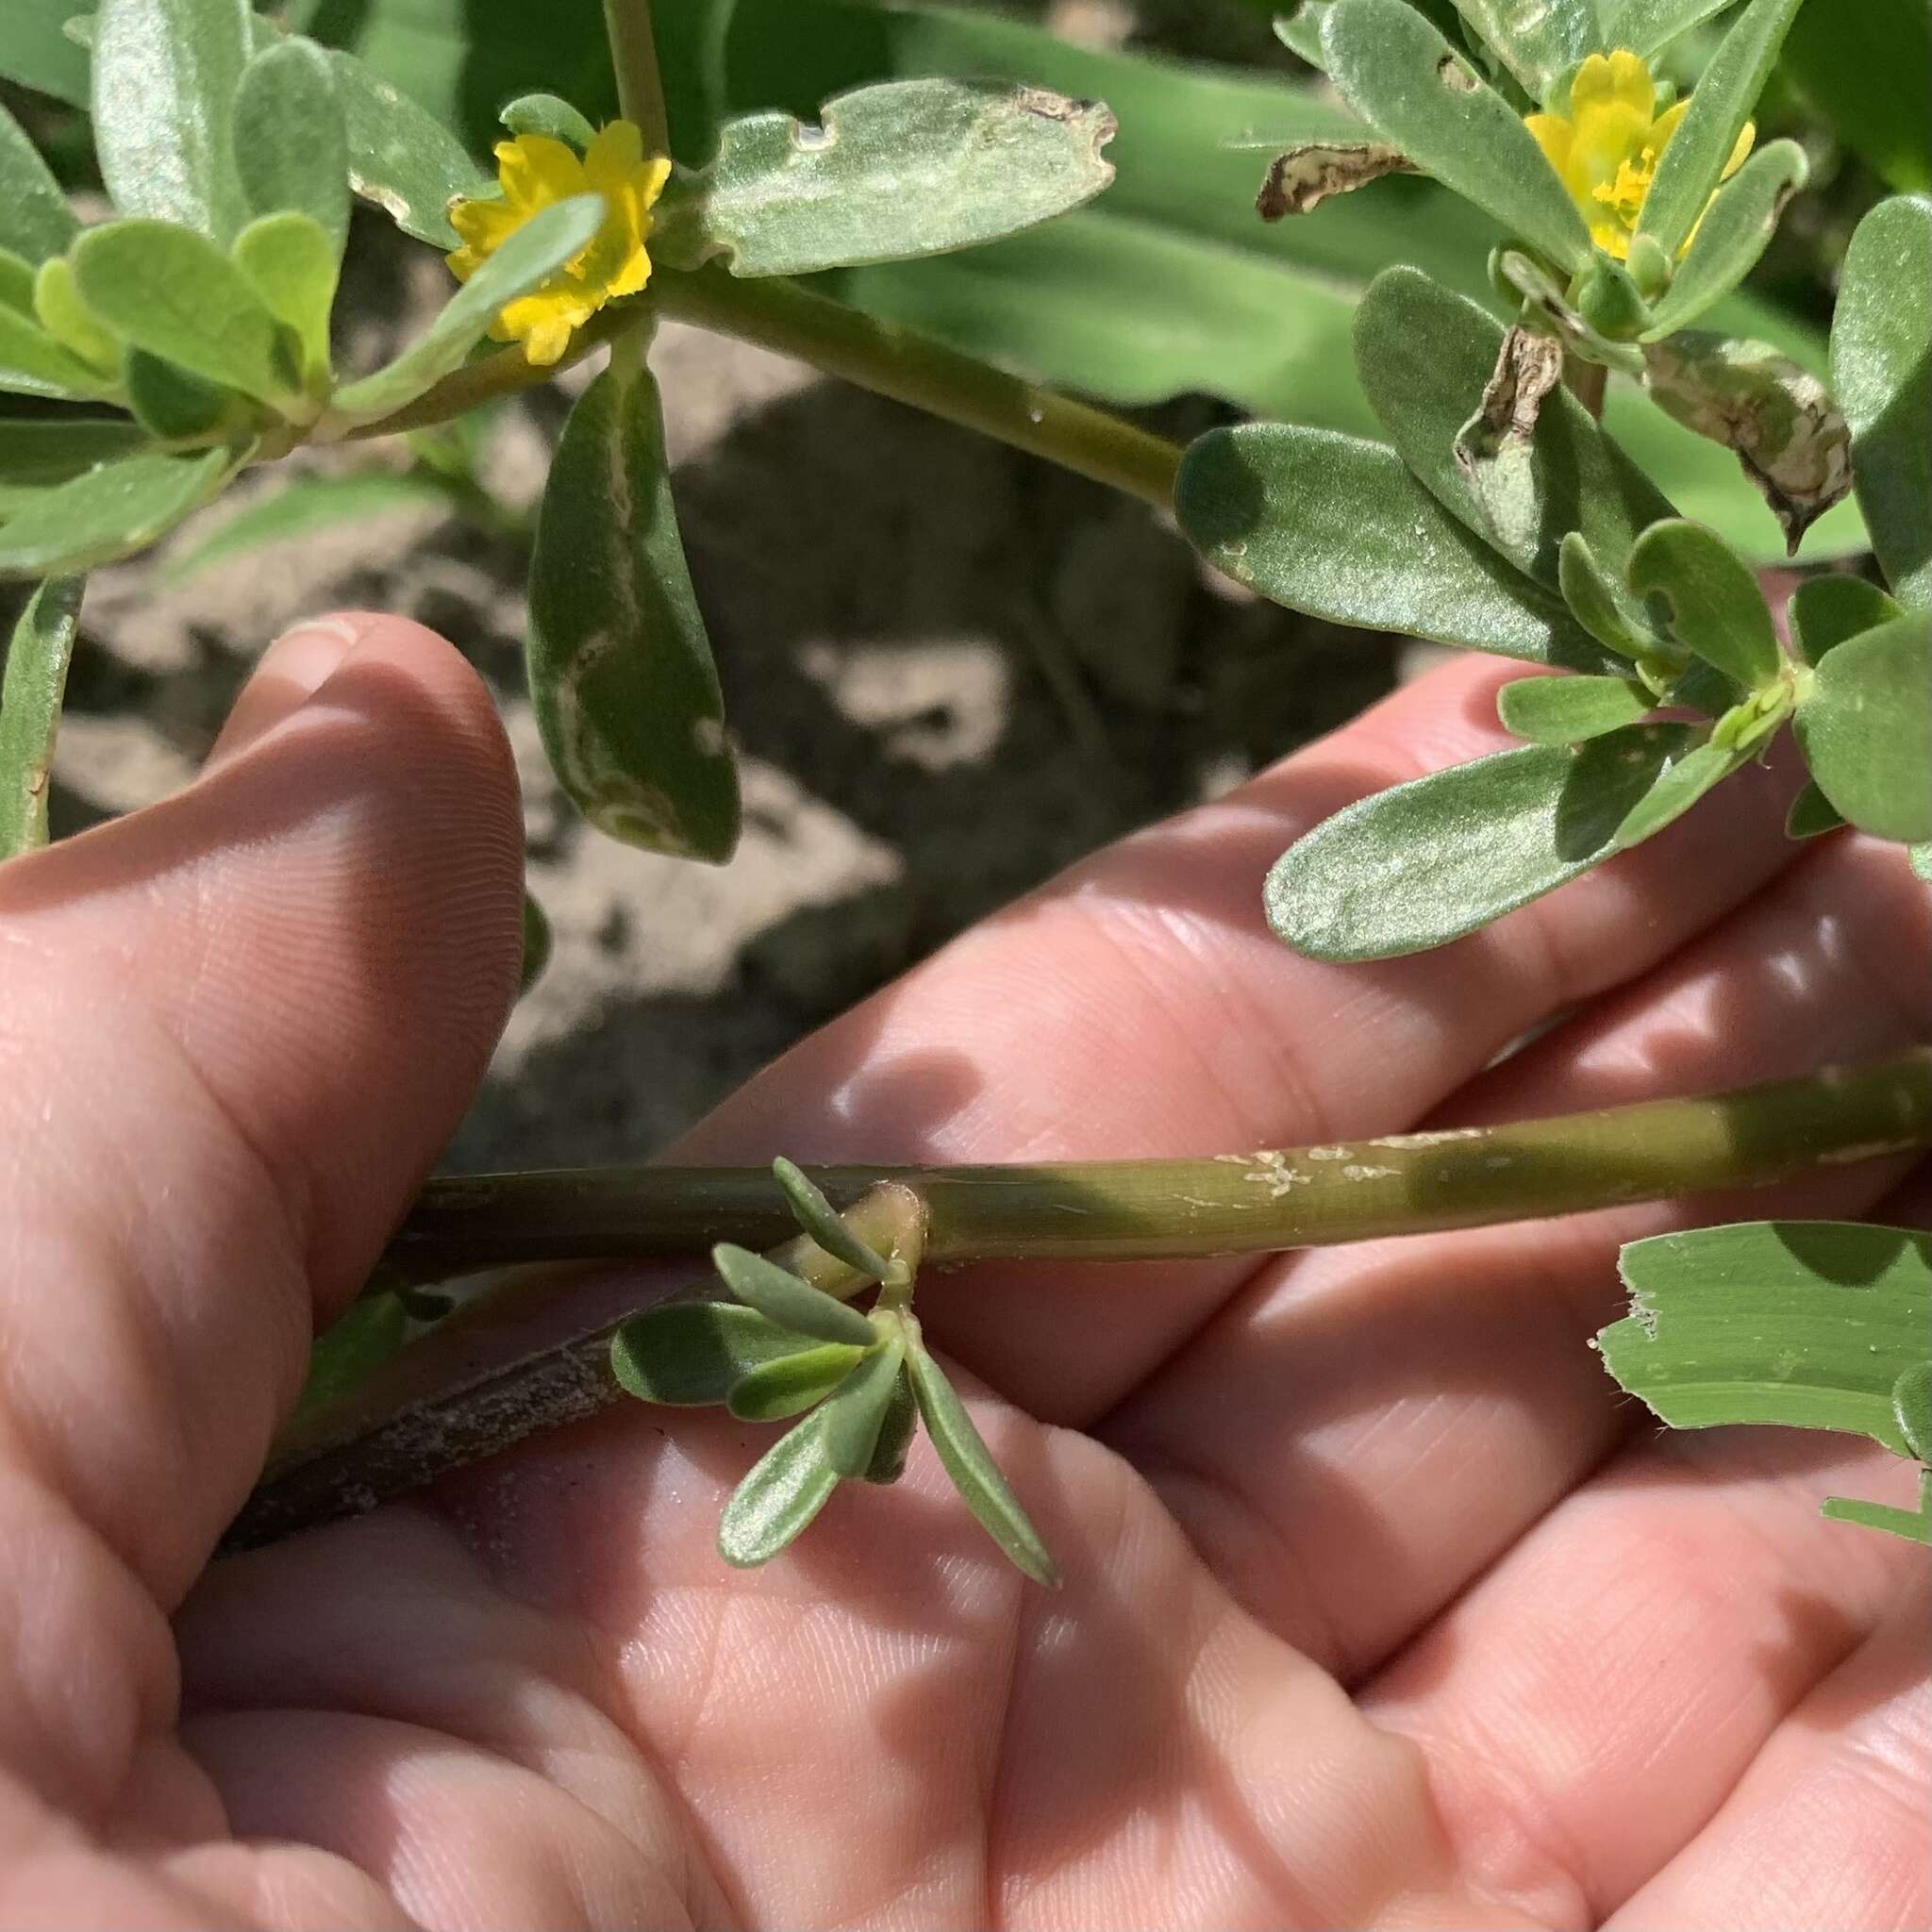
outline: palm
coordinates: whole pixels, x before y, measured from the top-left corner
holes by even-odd
[[[1056,1597],[1008,1571],[921,1450],[897,1491],[843,1491],[791,1554],[749,1577],[724,1569],[710,1544],[718,1509],[762,1435],[714,1416],[625,1407],[404,1506],[214,1568],[176,1619],[187,1689],[179,1738],[138,1746],[97,1812],[107,1843],[196,1903],[276,1924],[1906,1924],[1923,1920],[1924,1574],[1908,1548],[1820,1522],[1820,1492],[1881,1493],[1891,1477],[1861,1457],[1741,1433],[1658,1442],[1618,1400],[1583,1341],[1616,1307],[1613,1244],[1669,1220],[1662,1208],[1246,1264],[980,1274],[922,1287],[928,1329],[1015,1407],[981,1402],[982,1425],[1068,1575]],[[1767,800],[1695,819],[1645,856],[1448,955],[1370,971],[1297,963],[1257,928],[1252,886],[1285,828],[1368,782],[1390,743],[1432,735],[1431,761],[1474,749],[1486,683],[1442,677],[1229,803],[1135,842],[988,927],[797,1052],[692,1137],[692,1158],[1044,1158],[1274,1144],[1711,1086],[1870,1051],[1923,1030],[1923,903],[1878,855],[1850,843],[1790,867]],[[505,1349],[637,1298],[636,1282],[593,1278],[441,1345]],[[1861,1213],[1900,1175],[1847,1169],[1779,1202],[1796,1213]],[[1562,1007],[1589,1008],[1551,1039],[1485,1074],[1495,1049]],[[163,1603],[192,1561],[133,1561]]]

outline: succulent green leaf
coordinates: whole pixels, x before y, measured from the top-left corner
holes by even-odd
[[[28,316],[34,313],[35,268],[26,258],[0,246],[0,306]]]
[[[452,506],[447,486],[432,477],[411,473],[369,471],[347,474],[299,475],[274,491],[251,499],[200,542],[170,558],[163,578],[171,585],[270,543],[298,541],[346,523],[385,514],[431,508],[448,511]]]
[[[1642,724],[1614,731],[1574,749],[1540,745],[1504,751],[1366,797],[1322,823],[1285,852],[1269,875],[1264,901],[1270,924],[1282,940],[1307,957],[1345,961],[1417,953],[1464,936],[1579,875],[1617,852],[1617,832],[1631,809],[1671,765],[1692,749],[1699,734],[1684,724]]]
[[[658,206],[651,242],[652,255],[673,268],[691,268],[716,257],[738,275],[785,275],[932,254],[993,240],[1074,208],[1106,188],[1114,174],[1099,151],[1115,131],[1114,116],[1099,104],[990,82],[934,79],[885,82],[827,101],[818,125],[803,125],[779,111],[726,123],[716,158],[703,171],[675,173]]]
[[[214,448],[190,458],[141,453],[96,468],[45,492],[0,525],[0,579],[46,576],[75,573],[135,553],[156,541],[212,496],[247,454]]]
[[[1583,269],[1592,250],[1590,236],[1573,202],[1518,113],[1429,23],[1402,0],[1338,0],[1324,22],[1323,38],[1328,73],[1350,106],[1424,171],[1492,215],[1508,230],[1572,273]]]
[[[128,405],[139,423],[156,439],[163,441],[205,440],[217,436],[237,408],[247,408],[236,395],[139,348],[128,349],[123,372]]]
[[[75,244],[71,258],[76,289],[89,312],[122,339],[221,388],[235,390],[273,406],[299,395],[300,373],[287,334],[252,282],[223,250],[192,229],[159,220],[129,219],[89,230]]]
[[[1847,822],[1825,796],[1814,780],[1807,780],[1793,799],[1787,814],[1785,828],[1786,836],[1794,841],[1805,841],[1841,828]]]
[[[874,1280],[883,1283],[890,1273],[888,1261],[853,1230],[821,1190],[796,1164],[781,1157],[773,1162],[773,1174],[799,1224],[824,1251]]]
[[[1922,1462],[1932,1463],[1932,1361],[1920,1361],[1902,1373],[1893,1387],[1892,1401],[1895,1423],[1909,1453]]]
[[[563,433],[541,508],[530,576],[529,683],[547,754],[571,797],[599,830],[644,848],[723,862],[734,848],[741,822],[736,771],[724,727],[722,692],[678,538],[657,390],[647,371],[619,366],[600,375],[575,405]]]
[[[1770,75],[1800,0],[1748,0],[1698,79],[1686,110],[1662,153],[1638,218],[1637,232],[1652,237],[1668,257],[1674,260],[1704,211]]]
[[[1453,0],[1468,27],[1500,58],[1532,97],[1546,102],[1558,82],[1598,46],[1624,44],[1600,42],[1597,0]]]
[[[821,1418],[825,1455],[837,1474],[845,1478],[859,1479],[871,1469],[907,1354],[904,1333],[890,1333],[879,1346],[857,1363],[825,1402]]]
[[[1599,46],[1604,49],[1628,48],[1646,58],[1674,39],[1731,4],[1733,0],[1601,0],[1603,25]]]
[[[296,1411],[298,1417],[315,1414],[352,1391],[369,1375],[398,1354],[406,1342],[409,1314],[405,1301],[395,1292],[380,1291],[364,1294],[314,1340]]]
[[[864,1480],[880,1485],[892,1485],[902,1477],[918,1424],[918,1407],[908,1371],[902,1362],[884,1413],[871,1461],[863,1473]]]
[[[13,116],[0,103],[0,243],[35,265],[47,258],[64,253],[80,225],[52,173]]]
[[[290,211],[305,215],[321,228],[338,260],[346,241],[350,202],[347,125],[334,67],[324,51],[306,39],[291,36],[254,55],[242,75],[233,122],[237,169],[248,211],[257,218]]]
[[[1322,42],[1323,21],[1335,0],[1300,0],[1292,14],[1277,15],[1272,24],[1276,38],[1301,59],[1325,72],[1325,57]]]
[[[1800,9],[1786,41],[1779,76],[1853,153],[1864,159],[1890,188],[1902,192],[1932,190],[1932,91],[1924,84],[1932,68],[1932,13],[1923,0],[1861,0],[1854,7],[1813,2]]]
[[[414,101],[351,55],[337,50],[330,57],[345,119],[350,186],[356,195],[380,208],[404,232],[441,249],[455,249],[458,241],[446,217],[452,200],[493,194],[494,181],[479,168],[452,133]]]
[[[89,366],[100,383],[118,382],[125,344],[97,320],[82,302],[77,291],[71,260],[66,257],[52,257],[41,264],[33,287],[32,310],[42,328],[71,355]]]
[[[595,129],[583,113],[569,102],[551,92],[531,92],[510,100],[502,109],[498,119],[512,135],[534,134],[556,140],[583,152],[594,138]]]
[[[1606,658],[1552,591],[1513,568],[1437,503],[1389,446],[1327,430],[1285,424],[1257,423],[1209,431],[1191,444],[1179,470],[1174,509],[1184,534],[1216,569],[1275,602],[1336,622],[1398,631],[1534,661],[1597,671]]]
[[[1578,529],[1606,568],[1620,568],[1642,527],[1673,513],[1671,507],[1565,389],[1545,396],[1530,441],[1530,476],[1541,511],[1527,540],[1512,540],[1495,529],[1454,455],[1456,441],[1494,372],[1506,333],[1481,308],[1413,270],[1398,267],[1377,276],[1357,308],[1354,327],[1356,364],[1371,404],[1405,462],[1440,503],[1519,569],[1555,590],[1559,584],[1559,548],[1564,534]]]
[[[1820,1510],[1825,1518],[1888,1533],[1922,1544],[1932,1544],[1932,1471],[1921,1475],[1921,1502],[1916,1512],[1860,1499],[1838,1497],[1826,1498]]]
[[[1816,668],[1810,691],[1799,706],[1794,725],[1807,764],[1825,796],[1851,824],[1878,837],[1913,844],[1932,838],[1932,614],[1915,610],[1836,645]]]
[[[1917,608],[1932,608],[1932,198],[1911,195],[1880,202],[1860,223],[1847,250],[1832,327],[1831,366],[1834,391],[1852,433],[1856,486],[1875,552],[1895,598]]]
[[[518,999],[525,995],[542,975],[552,955],[554,944],[551,924],[540,902],[526,891],[523,901],[521,940],[522,943],[518,991]]]
[[[0,76],[84,109],[89,98],[89,70],[87,55],[67,31],[67,22],[88,0],[8,0],[0,9]]]
[[[120,214],[182,224],[225,248],[248,213],[235,168],[233,116],[236,92],[251,48],[247,0],[102,0],[95,20],[92,53],[92,114],[97,155],[107,188]]]
[[[121,419],[0,418],[0,487],[38,489],[55,486],[141,447],[147,440],[138,426]]]
[[[814,1407],[839,1388],[863,1357],[863,1351],[854,1346],[828,1343],[793,1353],[753,1368],[731,1387],[727,1399],[728,1411],[741,1420],[765,1422],[784,1419]]]
[[[713,1264],[732,1294],[776,1324],[814,1340],[869,1349],[876,1338],[871,1323],[864,1314],[752,1251],[728,1243],[720,1243],[712,1251]]]
[[[1809,172],[1804,151],[1795,142],[1779,139],[1752,155],[1735,175],[1720,188],[1667,291],[1657,304],[1641,340],[1658,341],[1691,323],[1739,285],[1762,255],[1790,197],[1804,187]]]
[[[427,330],[387,366],[335,391],[333,410],[354,421],[376,420],[402,408],[462,364],[508,303],[534,290],[582,250],[594,236],[605,215],[602,195],[583,194],[551,205],[512,234],[455,293]]]
[[[35,321],[9,307],[0,306],[0,390],[56,399],[90,399],[108,393],[112,382],[60,344]]]
[[[1518,679],[1501,688],[1496,704],[1501,722],[1512,734],[1541,745],[1566,745],[1580,742],[1639,722],[1657,707],[1657,698],[1641,683],[1617,676],[1561,675]]]
[[[1597,1337],[1606,1366],[1616,1380],[1673,1427],[1760,1424],[1835,1430],[1868,1436],[1895,1455],[1910,1455],[1892,1401],[1899,1377],[1924,1360],[1932,1309],[1932,1238],[1911,1230],[1823,1221],[1750,1223],[1655,1237],[1624,1247],[1619,1269],[1632,1295],[1632,1313]]]
[[[293,331],[301,344],[305,382],[317,396],[326,392],[330,357],[330,319],[336,291],[340,257],[338,246],[314,218],[295,209],[261,216],[243,229],[234,244],[234,260],[275,319]]]
[[[809,1339],[776,1325],[758,1311],[739,1304],[716,1301],[666,1302],[621,1324],[611,1343],[611,1367],[616,1379],[628,1393],[643,1401],[671,1406],[705,1406],[724,1404],[734,1386],[759,1368],[810,1347]]]
[[[1807,579],[1798,586],[1788,606],[1788,624],[1793,649],[1804,661],[1816,666],[1834,645],[1902,615],[1901,607],[1882,590],[1861,578],[1835,573]]]
[[[1686,813],[1708,792],[1750,758],[1750,749],[1712,741],[1694,748],[1662,773],[1644,796],[1634,805],[1617,829],[1615,842],[1618,850],[1628,850],[1659,832]]]
[[[1626,605],[1621,587],[1601,569],[1580,531],[1570,531],[1559,545],[1558,582],[1567,608],[1583,628],[1611,652],[1632,661],[1674,660],[1678,656],[1674,646],[1659,638]]]
[[[1642,534],[1631,553],[1627,572],[1629,585],[1639,595],[1661,597],[1669,608],[1673,634],[1678,643],[1728,676],[1748,692],[1776,681],[1785,664],[1770,614],[1754,575],[1713,531],[1680,518],[1656,523]]]
[[[0,861],[47,843],[47,793],[67,675],[77,629],[85,578],[70,576],[43,581],[31,595],[14,625],[0,680]]]
[[[736,1490],[721,1519],[716,1544],[724,1560],[739,1568],[756,1567],[776,1556],[810,1524],[836,1489],[839,1478],[825,1456],[819,1416],[809,1416],[788,1432],[759,1459]]]
[[[1060,1577],[1053,1557],[1005,1479],[950,1381],[916,1335],[908,1337],[908,1367],[921,1415],[944,1469],[972,1512],[1017,1568],[1033,1581],[1057,1590]]]

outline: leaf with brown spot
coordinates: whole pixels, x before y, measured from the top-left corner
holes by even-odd
[[[1265,221],[1277,221],[1289,215],[1305,214],[1332,195],[1348,192],[1391,174],[1421,172],[1399,148],[1388,143],[1373,142],[1341,143],[1307,141],[1288,148],[1272,162],[1256,201],[1257,213]]]

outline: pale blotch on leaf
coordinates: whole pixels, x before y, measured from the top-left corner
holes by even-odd
[[[1272,162],[1255,204],[1260,219],[1271,222],[1307,212],[1332,195],[1348,192],[1392,173],[1419,173],[1414,163],[1397,147],[1385,142],[1310,142],[1290,146]]]

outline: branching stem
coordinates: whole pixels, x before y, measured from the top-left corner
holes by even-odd
[[[1529,1219],[1749,1185],[1932,1145],[1932,1049],[1917,1048],[1883,1061],[1708,1097],[1655,1101],[1537,1121],[1199,1159],[966,1168],[828,1168],[812,1173],[865,1239],[887,1253],[904,1252],[919,1228],[927,1265],[996,1258],[1124,1260],[1247,1254]],[[791,1226],[782,1195],[766,1170],[661,1168],[471,1176],[431,1182],[392,1244],[391,1259],[420,1279],[507,1262],[690,1255],[722,1239],[770,1246]],[[355,1511],[617,1401],[608,1325],[386,1413],[325,1413],[282,1449],[229,1539],[242,1547]],[[861,1278],[806,1242],[793,1241],[781,1258],[833,1293],[856,1293]]]

